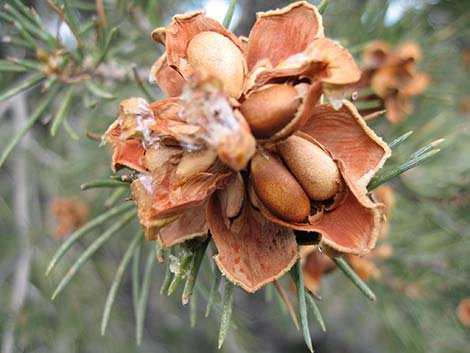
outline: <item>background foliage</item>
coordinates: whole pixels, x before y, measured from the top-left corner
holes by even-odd
[[[56,221],[50,213],[48,204],[58,197],[73,196],[85,201],[90,209],[90,219],[102,212],[110,190],[100,188],[81,193],[79,186],[85,181],[109,175],[109,152],[85,136],[86,132],[102,133],[117,114],[119,101],[130,96],[145,96],[144,88],[159,97],[158,89],[140,85],[130,66],[135,62],[136,72],[145,81],[150,66],[163,50],[150,40],[149,32],[155,27],[168,23],[173,14],[205,7],[221,21],[229,4],[223,1],[104,0],[105,23],[97,14],[95,1],[64,0],[53,3],[68,5],[84,44],[81,50],[73,33],[64,25],[59,29],[64,49],[58,57],[71,53],[72,71],[78,75],[90,75],[78,81],[64,83],[45,112],[0,169],[0,329],[4,341],[14,322],[14,352],[124,352],[141,351],[168,352],[216,351],[220,312],[214,312],[209,319],[203,319],[205,308],[204,291],[210,287],[209,276],[201,277],[199,286],[196,328],[190,329],[190,308],[181,306],[178,297],[160,296],[159,291],[164,275],[163,265],[154,267],[143,342],[140,348],[135,347],[131,278],[127,272],[112,313],[108,333],[102,337],[99,331],[102,310],[113,274],[137,226],[136,221],[125,228],[87,263],[65,292],[52,303],[49,299],[58,280],[72,262],[105,228],[98,228],[76,245],[50,277],[43,276],[46,266],[61,240],[53,236]],[[398,164],[419,148],[439,138],[445,138],[440,155],[428,163],[408,172],[392,182],[397,202],[392,214],[389,241],[394,247],[394,256],[378,264],[383,274],[380,281],[370,284],[379,299],[372,305],[339,273],[332,274],[323,282],[321,307],[327,328],[325,334],[312,322],[312,337],[317,352],[464,352],[470,338],[470,331],[457,320],[456,309],[459,302],[470,295],[470,137],[469,103],[470,97],[470,3],[463,1],[420,0],[364,1],[331,0],[324,17],[326,35],[338,40],[359,58],[365,44],[375,38],[395,44],[411,39],[423,47],[423,61],[419,68],[432,76],[432,85],[415,103],[415,112],[402,124],[392,127],[382,117],[371,124],[388,141],[412,129],[415,133],[394,153],[393,162]],[[285,351],[307,351],[300,333],[296,331],[277,297],[270,297],[270,292],[247,295],[235,287],[233,325],[223,349],[228,352]],[[0,54],[0,95],[33,77],[38,64],[37,48],[54,52],[41,38],[28,44],[18,33],[19,29],[2,16]],[[2,152],[11,138],[48,96],[36,85],[0,103],[0,148]],[[237,35],[248,34],[256,12],[286,5],[288,1],[244,1],[238,2],[232,27]],[[53,37],[57,31],[57,14],[42,0],[21,2],[35,8]],[[55,137],[51,137],[50,126],[62,114],[71,126],[61,123]],[[69,104],[63,106],[69,87],[74,89]],[[23,69],[5,63],[15,57]],[[206,257],[202,265],[209,274],[212,266]],[[142,246],[142,259],[154,248]],[[7,0],[5,4],[15,5],[19,2]]]

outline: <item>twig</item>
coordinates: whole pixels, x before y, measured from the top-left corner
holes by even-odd
[[[101,142],[102,140],[101,135],[96,133],[90,132],[86,132],[86,137],[87,137],[92,140]]]
[[[101,28],[105,28],[106,26],[106,19],[105,15],[104,8],[103,0],[96,0],[96,9],[99,21],[99,23]]]
[[[386,110],[378,110],[380,111],[376,111],[363,116],[364,120],[365,120],[367,121],[372,120],[386,113]]]
[[[79,48],[83,47],[83,44],[80,38],[79,34],[76,30],[75,26],[72,24],[70,22],[62,9],[57,6],[52,0],[47,0],[47,2],[53,11],[56,12],[59,17],[60,20],[65,22],[70,29],[77,41],[77,45]]]
[[[150,101],[154,101],[156,98],[154,94],[150,89],[142,80],[137,70],[136,64],[132,64],[131,67],[133,74],[135,80],[139,87],[145,95]]]

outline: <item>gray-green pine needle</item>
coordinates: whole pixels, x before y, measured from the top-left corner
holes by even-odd
[[[136,334],[136,342],[139,347],[142,341],[144,324],[147,304],[150,290],[151,286],[151,276],[154,265],[156,261],[153,250],[151,248],[147,257],[146,265],[144,273],[142,285],[139,298],[137,311]]]
[[[110,227],[100,236],[87,248],[70,268],[62,278],[55,290],[51,298],[53,300],[57,297],[68,284],[77,273],[81,267],[101,246],[120,230],[135,217],[136,212],[137,211],[133,210],[126,213],[126,214]]]
[[[101,335],[104,335],[108,324],[111,311],[118,289],[123,277],[124,273],[127,268],[134,253],[135,249],[141,240],[143,235],[142,231],[139,230],[125,252],[115,274],[107,297],[103,313],[101,325]]]
[[[97,217],[92,220],[79,229],[72,233],[62,244],[53,256],[51,260],[48,265],[46,272],[46,276],[49,275],[52,270],[60,260],[71,247],[74,244],[90,231],[96,228],[112,218],[117,215],[134,207],[134,205],[130,203],[126,203],[115,207],[111,209]]]
[[[307,309],[306,305],[305,290],[303,278],[302,266],[299,260],[294,266],[293,266],[291,270],[291,274],[294,279],[296,283],[298,299],[298,306],[300,321],[302,331],[305,342],[310,352],[313,352],[313,348],[309,328]]]
[[[337,257],[339,258],[332,258],[332,259],[338,267],[354,284],[369,300],[374,301],[376,300],[376,296],[372,291],[367,285],[357,274],[349,265],[344,259]]]
[[[218,350],[222,347],[227,333],[230,326],[231,317],[232,313],[233,295],[233,285],[230,281],[226,279],[226,282],[224,291],[224,295],[223,308],[220,326],[218,338]]]

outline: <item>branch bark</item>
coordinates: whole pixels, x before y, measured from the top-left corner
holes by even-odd
[[[7,319],[5,325],[2,340],[2,353],[12,353],[14,350],[14,333],[18,315],[24,303],[26,296],[29,283],[30,269],[32,257],[32,249],[29,237],[30,214],[28,206],[28,165],[23,147],[27,143],[28,137],[26,137],[20,145],[13,163],[14,187],[14,209],[17,232],[18,252],[13,279],[10,306],[10,314]],[[28,114],[25,94],[20,94],[12,99],[12,109],[14,117],[15,129],[19,130],[26,121]]]

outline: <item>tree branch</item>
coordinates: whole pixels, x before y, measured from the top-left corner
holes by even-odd
[[[26,155],[21,148],[18,152],[13,164],[14,184],[14,208],[17,233],[18,247],[18,256],[15,267],[10,304],[10,314],[6,321],[3,334],[2,343],[2,353],[12,353],[14,350],[14,332],[18,315],[24,303],[28,288],[32,255],[32,250],[29,237],[30,214],[28,206],[28,175]],[[19,94],[14,98],[15,102],[12,106],[15,124],[17,131],[26,122],[27,116],[26,99],[24,94]]]

